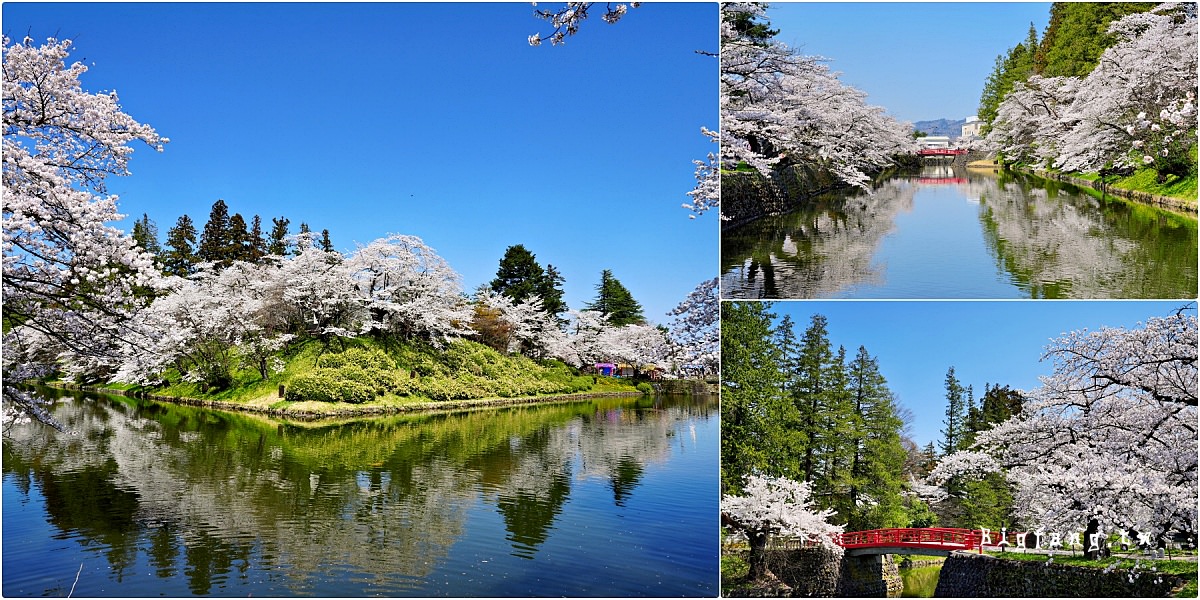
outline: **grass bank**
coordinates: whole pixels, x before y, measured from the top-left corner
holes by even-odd
[[[1159,183],[1154,169],[1141,169],[1128,176],[1101,176],[1096,173],[1063,172],[1055,170],[1037,169],[1031,165],[1008,165],[1011,170],[1042,179],[1072,184],[1085,193],[1097,198],[1106,199],[1117,198],[1134,203],[1154,206],[1187,216],[1194,221],[1197,217],[1197,176],[1180,177],[1169,174],[1165,182]]]
[[[624,379],[583,374],[559,361],[535,361],[522,356],[507,356],[474,341],[454,340],[442,348],[411,344],[385,344],[369,339],[349,340],[344,347],[332,350],[312,339],[290,346],[283,354],[282,369],[264,379],[255,368],[232,368],[232,384],[222,389],[211,389],[198,382],[185,381],[176,370],[167,370],[160,385],[134,385],[115,383],[89,388],[97,391],[225,410],[245,411],[301,419],[311,419],[501,406],[537,402],[568,401],[586,397],[638,395],[650,392],[649,385]]]

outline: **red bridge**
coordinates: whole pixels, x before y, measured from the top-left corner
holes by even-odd
[[[926,148],[918,150],[917,154],[920,156],[956,156],[968,153],[968,149],[938,148]]]
[[[950,552],[960,550],[980,550],[982,538],[982,532],[975,530],[951,528],[893,528],[854,532],[849,532],[834,536],[834,541],[852,555],[867,554],[917,554],[947,556]]]

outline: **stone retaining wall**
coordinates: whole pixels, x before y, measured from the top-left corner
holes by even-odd
[[[676,379],[674,380],[663,380],[652,382],[651,384],[655,392],[662,394],[674,394],[697,395],[715,394],[719,393],[717,382],[713,381],[689,379]]]
[[[762,217],[787,212],[805,199],[843,187],[841,183],[829,173],[807,165],[791,165],[778,169],[770,180],[756,173],[725,173],[721,179],[721,196],[722,230],[732,229]]]
[[[1107,572],[1099,568],[1072,566],[1051,563],[1002,559],[991,556],[957,551],[944,561],[934,597],[1089,597],[1094,598],[1117,597],[1166,597],[1184,583],[1178,576],[1143,571],[1132,573],[1128,570],[1117,569]]]

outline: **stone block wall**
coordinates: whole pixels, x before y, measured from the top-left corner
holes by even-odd
[[[1127,570],[1116,569],[1106,573],[1103,569],[1028,561],[1008,560],[985,555],[961,552],[952,554],[943,565],[934,597],[1087,597],[1094,598],[1117,597],[1165,597],[1184,582],[1179,577],[1143,571],[1132,574]]]
[[[837,595],[841,597],[899,597],[903,590],[903,582],[896,563],[891,555],[868,555],[856,557],[844,556],[842,563],[842,574]]]

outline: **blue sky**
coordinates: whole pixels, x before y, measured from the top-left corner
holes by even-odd
[[[4,3],[3,31],[11,37],[74,39],[73,58],[90,66],[82,81],[88,91],[117,90],[126,112],[172,139],[162,154],[136,146],[128,177],[110,179],[109,191],[119,195],[126,228],[144,212],[157,224],[162,239],[184,212],[201,228],[217,198],[246,218],[288,216],[293,234],[304,220],[316,231],[329,228],[335,246],[344,252],[393,232],[419,236],[461,273],[467,291],[490,281],[507,246],[523,243],[543,265],[554,264],[565,277],[565,300],[574,309],[593,299],[602,269],[610,269],[643,305],[647,318],[657,323],[697,285],[717,272],[717,221],[713,213],[691,221],[681,206],[695,182],[693,162],[715,148],[699,130],[718,127],[717,61],[694,51],[717,51],[717,4],[646,4],[611,26],[594,14],[565,46],[529,47],[528,35],[552,30],[527,3],[477,4],[122,4]]]
[[[1016,2],[1000,3],[964,2],[802,3],[771,3],[768,13],[773,29],[781,30],[776,39],[808,55],[819,55],[831,59],[831,69],[842,72],[841,81],[869,93],[868,103],[887,108],[894,117],[909,122],[942,118],[961,119],[976,113],[983,84],[994,67],[996,57],[1025,40],[1031,21],[1041,37],[1049,20],[1049,3]]]
[[[852,359],[860,346],[865,346],[869,354],[877,358],[881,372],[901,403],[913,412],[912,436],[920,445],[940,439],[946,405],[944,380],[951,365],[960,383],[974,386],[976,398],[981,398],[986,384],[1004,385],[1029,391],[1039,386],[1039,376],[1052,374],[1052,362],[1040,360],[1049,341],[1071,331],[1083,329],[1095,330],[1102,326],[1131,328],[1151,317],[1169,315],[1186,303],[1178,301],[798,301],[773,303],[771,311],[781,317],[790,313],[800,336],[809,325],[813,313],[827,317],[829,337],[834,349],[843,344]]]

